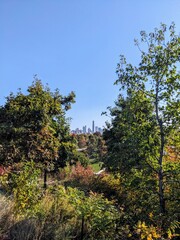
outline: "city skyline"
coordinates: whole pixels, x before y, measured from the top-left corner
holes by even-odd
[[[134,38],[139,39],[141,30],[148,32],[154,31],[155,27],[159,27],[161,22],[168,25],[174,20],[177,32],[179,32],[180,26],[180,13],[179,15],[180,4],[180,0],[145,0],[141,0],[135,1],[131,0],[123,1],[117,0],[107,1],[103,0],[75,1],[58,0],[52,1],[47,0],[15,1],[1,1],[0,2],[0,27],[1,31],[0,46],[0,74],[1,78],[0,99],[0,105],[4,104],[8,95],[12,92],[16,94],[19,88],[26,94],[26,90],[32,83],[35,73],[44,85],[48,84],[52,92],[58,88],[61,94],[65,96],[73,90],[76,95],[76,103],[72,105],[72,109],[67,112],[67,117],[72,119],[70,123],[71,129],[74,129],[81,125],[88,125],[92,130],[91,119],[94,119],[98,126],[103,127],[106,121],[110,120],[106,115],[101,115],[109,105],[113,107],[119,93],[119,86],[114,86],[114,82],[117,80],[116,69],[121,53],[127,57],[127,61],[136,66],[139,62],[139,50],[134,45]]]
[[[72,128],[71,133],[78,134],[82,134],[80,133],[87,134],[91,134],[92,132],[92,134],[96,132],[98,132],[102,134],[103,130],[101,127],[95,125],[95,121],[93,119],[92,121],[92,128],[91,128],[86,125],[85,125],[80,128],[73,129]]]

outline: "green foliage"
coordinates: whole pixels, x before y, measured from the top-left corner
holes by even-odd
[[[105,160],[105,165],[109,168],[115,171],[119,171],[122,173],[128,173],[133,167],[141,168],[151,160],[151,155],[156,152],[156,148],[152,148],[153,144],[158,142],[155,125],[155,119],[153,115],[153,107],[149,99],[142,92],[138,91],[139,92],[131,92],[126,99],[120,95],[116,103],[116,107],[110,108],[111,114],[113,117],[112,126],[104,131],[104,139],[106,140],[108,152],[107,152]]]
[[[40,239],[45,240],[47,239],[58,240],[60,235],[62,239],[69,239],[73,238],[80,239],[147,239],[172,239],[177,235],[178,221],[172,220],[170,226],[168,223],[165,230],[162,230],[157,211],[154,211],[156,202],[153,198],[154,194],[150,193],[144,178],[143,173],[134,172],[129,178],[123,179],[122,177],[105,174],[101,176],[94,176],[91,189],[104,193],[103,195],[91,192],[86,193],[75,188],[69,187],[64,187],[60,185],[49,187],[39,199],[32,192],[31,186],[27,179],[31,177],[32,169],[28,162],[28,166],[24,167],[24,173],[26,180],[24,180],[23,174],[16,177],[16,189],[15,193],[20,195],[11,200],[13,204],[8,201],[7,211],[2,212],[3,208],[0,207],[0,223],[3,223],[0,233],[5,234],[12,239],[30,239]],[[27,200],[28,199],[30,206],[23,207],[20,203]],[[36,197],[36,202],[32,201],[32,197]],[[21,185],[20,180],[22,180],[25,186]],[[107,199],[113,198],[119,202]],[[2,204],[4,207],[5,201]],[[150,181],[148,178],[146,181]]]
[[[95,173],[96,173],[101,170],[103,162],[102,164],[102,162],[98,162],[94,161],[96,162],[92,161],[90,165]]]
[[[84,239],[103,239],[107,238],[109,239],[113,239],[115,227],[115,222],[118,216],[118,213],[112,202],[111,202],[106,199],[104,199],[102,195],[92,193],[91,192],[89,197],[85,197],[84,193],[72,188],[68,188],[66,194],[68,194],[68,198],[70,203],[71,203],[75,210],[76,217],[81,225],[83,220],[83,229],[84,229],[83,233],[81,232],[83,235]],[[63,193],[64,195],[64,191],[62,188]]]
[[[14,207],[14,213],[20,216],[24,215],[28,216],[28,215],[32,216],[36,210],[38,206],[40,200],[41,194],[40,187],[38,183],[38,179],[40,175],[40,170],[36,167],[35,163],[31,161],[32,162],[25,162],[20,172],[16,173],[12,173],[10,181],[13,186]]]
[[[138,221],[137,225],[135,229],[136,232],[139,237],[139,239],[146,239],[148,240],[159,239],[161,238],[161,234],[159,234],[157,230],[154,226],[150,225],[152,226],[147,226],[145,223],[145,222]]]
[[[63,239],[71,239],[74,235],[78,239],[82,238],[85,239],[114,239],[115,234],[116,220],[118,217],[118,212],[114,205],[114,203],[106,199],[101,195],[95,194],[91,192],[89,196],[85,196],[85,194],[77,189],[68,187],[66,190],[63,186],[59,186],[55,188],[50,188],[46,193],[42,199],[33,215],[35,219],[29,219],[28,225],[36,226],[34,234],[34,237],[39,235],[40,239],[59,239],[59,235]],[[26,221],[22,220],[18,223],[19,231],[23,227]],[[26,212],[26,214],[21,211],[19,215],[25,219],[24,216],[29,216]],[[15,231],[14,234],[18,234]]]
[[[93,191],[104,194],[108,199],[115,199],[118,201],[120,197],[121,199],[122,192],[121,177],[117,175],[115,176],[112,174],[103,173],[100,175],[98,175],[93,178],[93,180],[92,187]]]
[[[120,93],[114,107],[109,109],[112,117],[112,123],[108,126],[104,133],[104,137],[106,141],[108,150],[107,156],[105,159],[105,164],[109,170],[117,171],[126,176],[130,185],[131,191],[133,181],[137,181],[137,184],[140,189],[148,189],[149,194],[153,193],[159,197],[155,206],[159,206],[159,214],[166,216],[162,223],[162,228],[166,225],[165,223],[170,216],[165,215],[169,212],[173,211],[168,202],[174,203],[171,206],[176,204],[176,194],[173,195],[171,190],[173,185],[167,180],[166,172],[171,179],[177,179],[178,164],[169,164],[176,169],[168,168],[169,162],[172,158],[167,161],[167,156],[172,148],[175,149],[173,154],[178,151],[179,141],[178,134],[172,134],[179,132],[180,124],[179,114],[180,108],[179,96],[180,82],[180,75],[178,70],[180,58],[180,38],[175,32],[175,26],[173,22],[169,28],[163,23],[159,28],[148,34],[144,31],[140,31],[141,39],[141,43],[146,45],[143,49],[137,40],[135,42],[140,51],[141,57],[138,67],[128,63],[123,55],[117,67],[118,80],[114,83],[120,86]],[[138,169],[139,176],[129,182],[132,173]],[[143,174],[151,177],[150,184],[140,175]],[[141,193],[142,198],[139,203],[147,202],[150,207],[145,195]],[[138,178],[144,182],[138,181]]]
[[[70,108],[75,96],[73,92],[66,96],[65,97],[60,94],[58,88],[53,94],[48,87],[44,87],[41,82],[35,76],[35,80],[31,86],[27,90],[28,94],[26,95],[20,91],[15,95],[11,94],[7,98],[5,105],[0,107],[0,139],[1,143],[0,154],[0,160],[5,166],[15,162],[19,162],[23,160],[33,161],[42,163],[43,167],[48,171],[53,169],[57,171],[59,167],[64,167],[69,159],[69,154],[75,147],[70,136],[69,130],[69,126],[65,117],[65,112]]]
[[[0,176],[0,182],[1,190],[6,193],[7,191],[7,193],[11,191],[8,181],[8,173],[6,173]]]
[[[99,133],[94,133],[93,135],[89,135],[87,143],[87,153],[90,159],[93,159],[100,162],[101,160],[102,162],[102,159],[105,153],[106,153],[106,149],[105,142],[102,137]]]
[[[105,142],[100,133],[95,133],[93,134],[79,134],[75,135],[75,138],[77,142],[78,148],[83,150],[83,151],[87,156],[90,160],[95,160],[93,161],[101,162],[106,152],[106,147]]]
[[[90,161],[89,159],[84,152],[80,152],[76,151],[78,152],[74,152],[73,158],[72,158],[76,164],[76,162],[79,162],[83,167],[87,167],[89,165]]]
[[[140,48],[140,44],[135,41],[141,53],[141,60],[137,67],[127,63],[126,59],[122,56],[117,67],[118,80],[114,83],[120,85],[120,93],[114,107],[109,108],[112,120],[105,130],[103,136],[97,134],[73,136],[69,134],[69,128],[65,114],[74,101],[74,92],[65,97],[57,90],[53,93],[37,79],[28,89],[28,94],[24,95],[20,90],[16,95],[10,94],[5,105],[0,107],[0,161],[5,165],[11,165],[11,172],[5,172],[0,179],[1,188],[12,195],[8,200],[6,196],[0,196],[0,238],[5,239],[27,240],[32,239],[46,240],[73,239],[134,239],[143,239],[147,240],[160,239],[166,240],[179,238],[178,231],[179,226],[177,209],[179,208],[179,182],[180,120],[179,116],[180,106],[179,102],[180,76],[178,70],[180,58],[180,38],[175,33],[175,27],[172,23],[168,30],[166,25],[162,24],[160,29],[155,29],[153,33],[141,32],[141,42],[147,44],[144,50]],[[46,172],[53,170],[59,174],[59,179],[65,187],[61,185],[56,181],[52,181],[52,186],[45,191],[40,188],[39,182],[40,170],[38,170],[40,165]],[[94,174],[93,170],[89,165],[89,161],[98,164],[103,160],[106,168],[113,173]]]

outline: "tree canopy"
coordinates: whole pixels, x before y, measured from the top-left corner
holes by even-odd
[[[37,162],[42,163],[48,168],[55,165],[63,166],[68,158],[64,159],[66,142],[69,140],[69,126],[65,114],[66,111],[71,108],[71,103],[74,103],[75,94],[72,92],[67,96],[62,96],[57,88],[54,93],[50,91],[49,86],[43,86],[42,82],[35,77],[35,81],[28,87],[26,96],[20,91],[15,95],[12,93],[7,97],[5,105],[0,107],[0,139],[1,145],[0,158],[2,162],[8,165],[13,162],[18,162],[24,160],[33,160]]]
[[[25,94],[20,91],[15,94],[11,93],[7,98],[5,104],[0,107],[0,163],[5,166],[0,166],[0,239],[59,239],[60,235],[62,239],[144,239],[148,240],[157,239],[179,239],[179,217],[177,209],[179,209],[180,149],[180,71],[180,38],[175,32],[175,26],[172,22],[169,28],[163,23],[151,33],[141,32],[141,45],[136,39],[135,43],[140,52],[140,60],[137,66],[128,63],[125,57],[121,56],[117,69],[118,80],[114,83],[119,87],[119,94],[114,106],[108,108],[110,112],[111,119],[103,133],[83,134],[70,134],[66,111],[70,109],[76,98],[73,92],[66,96],[61,95],[57,88],[53,93],[48,86],[44,86],[40,80],[36,78]],[[46,188],[47,172],[51,175],[50,187]],[[41,169],[44,173],[44,190],[41,185],[43,176]],[[104,165],[102,171],[95,171]]]
[[[157,174],[158,184],[159,208],[162,215],[167,211],[166,204],[166,172],[169,172],[167,161],[168,149],[177,146],[179,132],[180,130],[180,74],[178,70],[180,59],[180,38],[175,32],[175,25],[173,22],[168,28],[165,24],[161,24],[160,28],[155,30],[149,34],[144,31],[140,31],[141,39],[141,46],[138,40],[134,41],[139,50],[141,55],[141,59],[138,66],[134,66],[126,61],[125,57],[121,56],[120,61],[117,66],[117,72],[118,78],[115,84],[120,86],[120,93],[115,107],[110,108],[110,113],[112,117],[112,122],[106,130],[104,134],[107,141],[108,150],[106,161],[106,165],[115,170],[122,172],[127,169],[148,167],[154,174]]]

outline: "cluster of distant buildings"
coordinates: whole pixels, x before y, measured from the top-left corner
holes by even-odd
[[[92,134],[96,132],[101,133],[102,135],[103,129],[97,126],[95,126],[95,122],[93,120],[92,122],[92,128],[87,128],[87,127],[86,125],[81,128],[83,129],[76,128],[76,129],[71,131],[71,133],[78,134]]]

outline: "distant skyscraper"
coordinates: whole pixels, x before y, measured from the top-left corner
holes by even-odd
[[[86,126],[83,126],[83,133],[86,133]]]
[[[76,128],[76,129],[71,131],[71,133],[76,134],[83,134],[81,133],[86,134],[94,134],[92,133],[98,132],[102,134],[103,133],[103,129],[99,128],[101,127],[95,126],[95,122],[93,119],[92,124],[92,128],[88,128],[85,124],[82,128],[83,129]]]
[[[88,128],[88,132],[89,134],[92,133],[91,128]]]
[[[93,119],[92,124],[92,133],[96,132],[95,131],[95,124]]]

